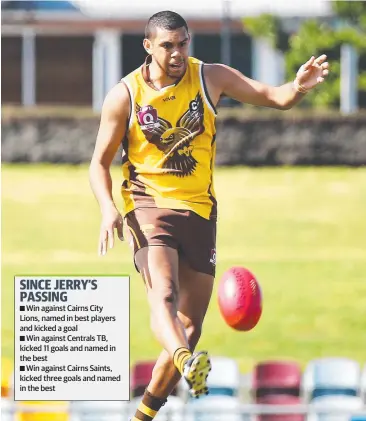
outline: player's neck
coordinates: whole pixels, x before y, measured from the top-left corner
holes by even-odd
[[[166,74],[155,62],[153,59],[150,64],[146,67],[146,72],[147,78],[149,83],[155,87],[155,89],[160,90],[169,86],[176,84],[178,80],[177,78],[172,78],[167,75]]]

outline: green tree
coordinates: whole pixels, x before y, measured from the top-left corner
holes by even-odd
[[[313,55],[327,54],[330,65],[330,74],[326,83],[327,89],[316,89],[308,94],[303,102],[304,105],[311,105],[315,107],[329,107],[338,105],[340,96],[340,66],[339,55],[341,45],[346,43],[352,45],[361,55],[366,53],[366,2],[360,1],[347,2],[342,1],[331,3],[337,17],[330,23],[314,19],[310,20],[304,20],[296,33],[285,35],[279,18],[266,14],[253,18],[254,17],[244,19],[245,29],[254,37],[266,38],[274,47],[284,52],[287,78],[294,78],[297,71],[304,62]],[[360,72],[358,80],[358,89],[366,92],[366,72]],[[283,41],[286,36],[288,42]]]
[[[366,31],[366,2],[362,1],[337,1],[332,3],[332,8],[335,13],[340,17],[344,19],[350,23]]]

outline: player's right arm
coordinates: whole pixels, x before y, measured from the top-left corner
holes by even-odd
[[[98,249],[99,255],[104,255],[107,250],[107,243],[112,248],[114,244],[114,229],[116,229],[120,239],[123,240],[122,217],[118,211],[113,200],[112,189],[112,180],[110,172],[110,167],[123,138],[125,135],[127,122],[130,110],[130,102],[127,87],[122,82],[112,88],[106,97],[102,109],[100,123],[95,147],[89,169],[89,178],[92,190],[99,204],[102,217]]]

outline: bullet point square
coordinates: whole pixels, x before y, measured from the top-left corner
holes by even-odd
[[[25,311],[25,306],[20,306],[20,311]]]
[[[20,341],[25,341],[25,336],[20,336]]]
[[[25,366],[20,366],[20,371],[25,371]]]

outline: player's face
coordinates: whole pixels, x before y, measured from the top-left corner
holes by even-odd
[[[176,30],[171,31],[159,28],[156,28],[155,36],[151,41],[151,53],[158,65],[170,78],[177,79],[183,76],[187,66],[188,58],[189,53],[188,53],[190,37],[185,27],[183,27]]]

